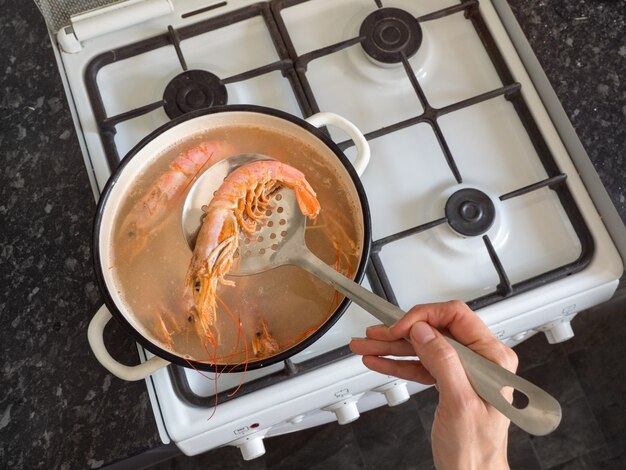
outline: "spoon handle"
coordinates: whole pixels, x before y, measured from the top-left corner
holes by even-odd
[[[561,408],[557,400],[542,389],[478,354],[451,338],[445,336],[448,342],[453,346],[460,358],[469,380],[477,394],[526,432],[535,435],[545,435],[556,429],[561,419]],[[403,310],[378,296],[334,270],[308,251],[299,253],[297,260],[291,260],[296,264],[330,285],[356,303],[386,325],[390,326],[406,314]],[[526,395],[529,404],[522,408],[516,408],[505,399],[501,392],[503,387],[511,387]]]

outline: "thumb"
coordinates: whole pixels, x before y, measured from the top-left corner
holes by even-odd
[[[451,405],[455,403],[462,406],[468,397],[473,395],[473,390],[457,353],[441,334],[427,323],[419,320],[411,328],[409,334],[410,340],[422,364],[426,368],[436,381],[440,394],[440,402],[450,401]]]

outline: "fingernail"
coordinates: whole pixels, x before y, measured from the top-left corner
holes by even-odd
[[[424,322],[415,322],[410,331],[411,338],[416,342],[423,345],[431,341],[436,337],[435,333],[430,325]]]
[[[366,334],[367,336],[367,332],[370,331],[382,328],[385,325],[380,325],[381,324],[377,325],[373,325],[366,328]]]

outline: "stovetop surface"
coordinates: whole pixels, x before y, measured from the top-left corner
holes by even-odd
[[[565,179],[533,119],[520,90],[473,1],[449,4],[398,2],[410,18],[417,17],[416,25],[407,26],[402,18],[385,18],[381,31],[364,32],[358,27],[375,13],[397,14],[397,10],[355,1],[343,1],[326,35],[313,28],[328,12],[321,2],[273,2],[244,8],[144,40],[140,49],[134,43],[99,55],[87,66],[86,83],[110,167],[137,141],[165,121],[170,102],[187,100],[193,93],[209,95],[198,107],[217,98],[202,83],[189,85],[173,97],[160,91],[192,69],[209,70],[226,90],[228,103],[268,104],[287,111],[306,115],[319,110],[334,111],[354,121],[370,140],[374,157],[363,179],[373,217],[373,268],[369,272],[376,289],[379,285],[386,297],[406,308],[418,302],[442,300],[453,295],[478,308],[545,283],[547,272],[552,280],[584,268],[593,252],[591,237],[569,193]],[[423,35],[422,44],[411,58],[389,38],[394,54],[382,68],[362,44],[369,40],[384,42],[389,31],[410,34],[413,26]],[[466,204],[479,217],[495,204],[495,214],[477,231],[459,233],[450,222]],[[454,208],[445,206],[452,195],[468,188],[478,189],[487,199],[487,208],[462,198]],[[353,149],[334,128],[330,133],[350,155]],[[413,283],[430,285],[428,292],[415,293]],[[408,277],[406,266],[429,265],[429,270],[413,269]],[[236,47],[249,42],[255,49]]]
[[[168,26],[164,33],[97,54],[86,67],[85,82],[108,166],[112,172],[117,162],[138,140],[186,110],[211,104],[255,103],[306,116],[321,110],[336,112],[350,119],[364,132],[372,147],[373,158],[362,179],[370,202],[373,221],[373,250],[367,273],[375,292],[406,309],[416,304],[459,297],[478,309],[573,273],[587,266],[593,251],[593,241],[565,183],[568,176],[560,171],[528,108],[521,91],[474,2],[396,2],[393,8],[351,0],[332,7],[314,0],[307,2],[279,1],[253,5],[178,28]],[[182,380],[182,395],[193,401],[214,391],[195,374],[173,374],[174,381]],[[342,134],[331,128],[330,135],[352,157],[354,150]],[[254,382],[254,375],[287,377],[281,370],[252,373],[245,381]],[[332,16],[327,32],[315,26]],[[225,396],[238,384],[221,384]],[[310,356],[334,349],[327,345]]]
[[[473,308],[483,307],[564,277],[585,268],[594,250],[591,236],[566,184],[568,174],[562,172],[526,104],[521,83],[515,80],[475,2],[396,2],[393,8],[351,0],[333,6],[333,16],[328,13],[329,4],[314,1],[279,1],[252,5],[177,28],[170,26],[160,34],[97,54],[86,67],[85,81],[99,134],[110,170],[137,141],[183,110],[212,103],[250,103],[267,105],[303,116],[322,110],[336,112],[352,120],[367,135],[374,157],[362,178],[371,207],[374,241],[368,276],[374,291],[406,309],[415,304],[457,298],[467,301]],[[330,136],[351,156],[355,150],[342,134],[331,128]],[[419,40],[402,42],[404,35],[418,35]],[[331,33],[320,32],[318,25],[323,23]],[[382,48],[393,51],[381,56]]]

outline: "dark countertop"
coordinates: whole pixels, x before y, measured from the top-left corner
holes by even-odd
[[[109,375],[94,359],[87,345],[86,331],[89,320],[102,301],[92,272],[90,248],[91,225],[95,206],[73,124],[44,23],[33,3],[0,0],[0,74],[2,83],[0,141],[3,163],[0,173],[0,272],[3,288],[0,296],[2,371],[0,402],[0,468],[96,468],[161,446],[144,381],[128,384]],[[513,0],[509,1],[620,214],[626,220],[626,18],[622,1],[547,2],[538,0]],[[115,356],[130,363],[138,361],[134,343],[114,325],[107,328],[106,340]]]

